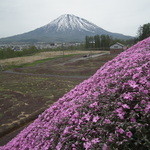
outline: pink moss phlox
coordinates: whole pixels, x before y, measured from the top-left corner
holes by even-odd
[[[67,93],[49,108],[42,113],[35,121],[22,131],[14,138],[4,146],[0,147],[0,150],[40,150],[38,149],[47,150],[66,150],[70,149],[74,150],[85,149],[87,150],[98,149],[106,150],[111,149],[139,149],[139,145],[141,149],[150,149],[149,145],[147,144],[148,139],[146,139],[150,133],[149,129],[150,111],[150,41],[150,37],[133,46],[117,56],[117,57],[103,65],[95,74],[75,87],[74,89]]]

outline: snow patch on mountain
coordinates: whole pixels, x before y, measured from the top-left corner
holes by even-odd
[[[74,15],[67,14],[63,15],[53,21],[45,26],[46,31],[47,29],[52,27],[56,27],[56,30],[59,31],[71,30],[76,30],[80,31],[82,30],[92,32],[94,32],[96,28],[100,28],[99,27],[82,18],[76,16]]]

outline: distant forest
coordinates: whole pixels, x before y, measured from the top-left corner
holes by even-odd
[[[88,48],[98,49],[109,50],[109,47],[115,43],[118,42],[123,44],[127,46],[131,46],[131,45],[135,44],[136,40],[134,39],[127,40],[115,39],[108,35],[97,35],[93,36],[86,36],[85,39],[85,47]]]
[[[22,51],[16,51],[11,48],[0,49],[0,59],[4,59],[8,58],[19,57],[27,55],[31,55],[31,54],[39,52],[38,51],[38,50],[35,46],[31,46],[31,47],[27,49],[23,49]]]

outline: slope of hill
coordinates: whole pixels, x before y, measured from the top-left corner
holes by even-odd
[[[133,37],[123,35],[123,34],[109,32],[88,21],[84,19],[73,15],[67,14],[65,14],[56,19],[48,24],[44,26],[29,32],[23,34],[17,35],[11,37],[0,39],[0,41],[15,41],[26,42],[30,41],[35,42],[41,41],[50,42],[79,42],[84,41],[86,35],[89,36],[100,34],[99,35],[103,34],[108,35],[109,35],[115,38],[125,39],[129,39]]]
[[[150,131],[149,127],[150,109],[150,76],[149,78],[150,70],[150,38],[147,38],[122,53],[99,69],[94,75],[77,86],[61,98],[48,109],[39,116],[36,120],[5,146],[0,148],[3,150],[10,149],[41,149],[45,150],[50,149],[54,149],[58,150],[65,149],[71,149],[75,150],[82,149],[88,150],[95,149],[100,149],[104,150],[113,149],[146,149],[146,150],[150,149],[149,140]]]

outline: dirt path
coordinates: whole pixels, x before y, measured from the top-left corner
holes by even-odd
[[[50,77],[57,77],[61,78],[59,77],[64,78],[75,78],[84,79],[85,77],[85,79],[89,77],[90,76],[70,76],[62,75],[58,75],[44,74],[39,74],[29,73],[15,72],[11,70],[7,70],[9,71],[3,71],[3,73],[15,74],[19,75],[23,75],[36,76]]]
[[[78,75],[70,76],[64,75],[50,74],[40,74],[30,73],[18,72],[11,70],[6,70],[8,71],[3,71],[3,73],[15,74],[19,75],[23,75],[36,76],[50,77],[54,77],[69,78],[74,78],[85,79],[90,77],[88,76],[76,76]],[[97,57],[104,55],[106,55],[110,53],[108,52],[103,52],[105,53],[96,54],[92,54],[86,55],[82,57],[78,58],[74,58],[63,63],[61,63],[61,65],[65,65],[69,63],[73,63],[81,60],[85,60]]]
[[[108,53],[110,52],[102,52],[104,53],[96,54],[91,54],[85,55],[82,57],[78,58],[74,58],[66,62],[62,63],[62,65],[64,65],[68,63],[71,63],[76,62],[81,60],[85,60],[97,57],[104,55],[110,54]]]

